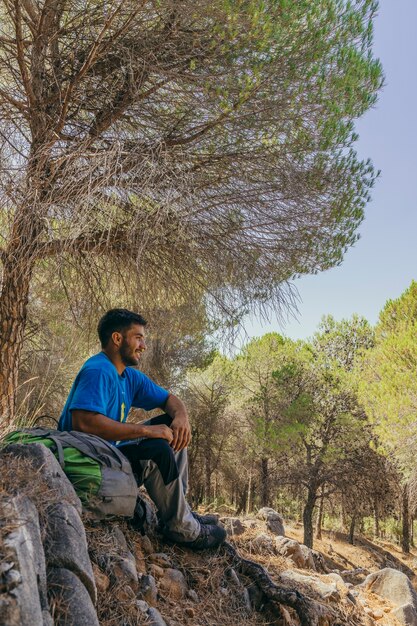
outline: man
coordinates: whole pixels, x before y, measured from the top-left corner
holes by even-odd
[[[191,439],[190,425],[185,405],[179,398],[160,387],[140,371],[132,368],[139,364],[142,352],[146,350],[145,335],[146,320],[140,315],[124,309],[111,309],[99,320],[98,331],[102,351],[86,361],[75,380],[59,421],[59,430],[75,430],[96,435],[118,446],[129,460],[139,484],[143,483],[157,507],[165,538],[197,550],[215,547],[224,542],[226,535],[225,530],[214,523],[213,516],[200,516],[191,510],[185,499],[187,484],[187,456],[186,449]],[[159,408],[164,410],[165,414],[139,424],[125,423],[131,406],[148,410]]]

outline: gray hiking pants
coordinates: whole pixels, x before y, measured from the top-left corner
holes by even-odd
[[[139,485],[143,484],[157,508],[159,517],[164,526],[164,532],[171,540],[179,542],[190,542],[198,537],[200,529],[200,524],[193,516],[186,500],[186,496],[188,481],[188,467],[187,450],[183,449],[179,452],[174,452],[167,441],[163,439],[149,439],[145,438],[127,442],[120,446],[121,451],[129,460]],[[162,424],[171,425],[172,418],[167,415],[162,415],[142,423],[149,425]]]

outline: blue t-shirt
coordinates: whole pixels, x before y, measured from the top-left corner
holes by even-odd
[[[170,392],[157,385],[143,373],[128,366],[121,375],[105,353],[101,352],[86,361],[79,372],[73,384],[59,421],[58,429],[62,431],[72,430],[72,410],[77,409],[99,413],[119,422],[125,422],[131,406],[148,410],[164,406]]]

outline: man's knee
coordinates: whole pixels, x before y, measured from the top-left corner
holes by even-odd
[[[154,439],[149,441],[149,448],[152,448],[149,458],[151,460],[157,465],[165,485],[166,485],[178,478],[179,474],[177,464],[173,450],[167,441],[163,439]]]

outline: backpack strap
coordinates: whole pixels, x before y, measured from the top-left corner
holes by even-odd
[[[53,442],[56,448],[59,463],[62,469],[65,470],[65,460],[63,447],[61,442],[59,438],[54,435],[49,435],[49,439]]]

